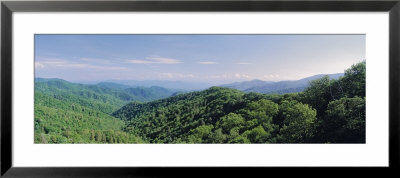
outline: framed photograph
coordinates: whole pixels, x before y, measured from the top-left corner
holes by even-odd
[[[235,173],[251,166],[251,173],[258,174],[267,171],[286,174],[282,169],[313,168],[344,168],[351,171],[361,170],[368,175],[372,171],[391,172],[399,168],[399,77],[400,63],[399,54],[400,8],[399,1],[2,1],[1,6],[1,176],[12,177],[119,177],[142,176],[178,176],[193,172],[206,176],[210,171]]]

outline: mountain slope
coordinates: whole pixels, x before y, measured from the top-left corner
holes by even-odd
[[[308,85],[310,81],[321,78],[326,75],[324,74],[319,74],[321,75],[317,75],[298,80],[273,82],[257,80],[243,82],[239,82],[230,84],[222,85],[224,87],[233,88],[241,90],[247,92],[270,93],[284,94],[287,93],[300,92],[304,90]],[[336,74],[330,74],[328,75],[330,78],[337,79],[342,76],[343,76],[343,73],[340,73]]]
[[[40,93],[49,96],[51,96],[56,99],[67,102],[72,102],[83,106],[92,109],[101,111],[105,113],[110,113],[127,103],[133,99],[133,97],[123,92],[117,90],[90,85],[76,84],[68,82],[64,80],[58,79],[35,79],[35,93]]]
[[[141,102],[145,101],[149,101],[175,94],[175,91],[159,87],[153,87],[147,88],[143,87],[131,88],[125,88],[120,85],[110,84],[92,85],[88,85],[72,83],[61,79],[51,79],[35,78],[35,143],[142,143],[143,141],[135,135],[124,131],[125,126],[125,122],[110,115],[114,111],[131,101]]]
[[[252,81],[237,82],[229,84],[221,85],[221,87],[234,88],[234,89],[243,90],[241,91],[251,88],[256,87],[260,87],[273,82],[264,81],[260,80],[250,80]]]
[[[324,77],[311,81],[303,92],[280,95],[276,94],[266,94],[251,92],[247,93],[239,90],[220,87],[212,87],[206,90],[187,93],[176,92],[170,97],[144,103],[137,101],[131,102],[111,114],[112,101],[102,102],[102,98],[114,97],[115,101],[121,100],[110,91],[121,92],[131,96],[125,89],[114,90],[107,87],[74,84],[58,79],[38,79],[35,85],[35,143],[181,143],[365,143],[365,61],[354,65],[345,71],[345,75],[337,80]],[[134,94],[144,96],[150,94],[140,89],[130,91]],[[111,107],[107,111],[99,106]],[[164,90],[156,87],[153,90]],[[291,87],[283,90],[291,90]]]
[[[132,87],[148,87],[157,86],[170,89],[184,90],[188,90],[192,91],[196,90],[200,90],[208,88],[212,86],[212,84],[208,83],[194,82],[178,81],[158,80],[139,81],[135,80],[108,80],[107,83],[114,83],[131,86]]]
[[[35,108],[34,117],[35,143],[139,143],[144,142],[138,137],[127,133],[122,130],[125,126],[125,123],[119,119],[113,117],[101,111],[89,108],[76,103],[72,101],[64,101],[36,91],[35,96],[35,102],[34,106]]]
[[[144,87],[128,88],[124,88],[127,87],[118,84],[106,83],[101,83],[98,85],[90,85],[71,83],[61,79],[49,79],[35,78],[35,92],[39,92],[48,95],[50,95],[60,100],[74,102],[93,109],[102,111],[106,113],[110,113],[121,107],[131,101],[145,102],[163,98],[170,96],[177,92],[176,90],[171,90],[160,87],[152,87],[148,88]]]
[[[254,139],[247,135],[253,129],[264,130],[265,129],[272,132],[272,115],[275,115],[276,109],[272,112],[263,110],[271,107],[275,108],[277,104],[267,99],[271,96],[261,94],[251,93],[247,94],[238,90],[219,87],[212,87],[208,89],[200,92],[192,92],[146,103],[130,103],[113,113],[113,116],[127,121],[127,126],[126,131],[135,135],[140,135],[143,139],[152,143],[193,143],[232,142],[232,143],[273,141],[266,137],[263,141]],[[229,134],[230,131],[225,129],[224,123],[229,121],[230,117],[238,118],[244,122],[243,128],[237,131],[239,135],[219,140],[216,138],[220,134]],[[264,105],[260,112],[256,117],[249,113],[251,105]],[[201,129],[206,129],[207,133],[200,138],[195,134]],[[260,120],[268,118],[262,121]]]
[[[96,85],[102,87],[112,88],[117,89],[122,89],[131,88],[131,86],[127,85],[120,84],[116,83],[108,82],[99,82],[101,83],[97,83]]]
[[[156,86],[151,86],[153,87],[142,87],[128,88],[124,89],[125,92],[131,95],[136,96],[136,100],[143,101],[150,101],[168,97],[179,91],[175,90],[172,90]]]

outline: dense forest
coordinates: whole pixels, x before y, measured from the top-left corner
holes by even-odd
[[[365,143],[365,61],[352,65],[349,69],[345,70],[344,75],[336,79],[325,76],[311,81],[305,89],[301,92],[282,94],[265,94],[253,92],[244,92],[236,89],[221,87],[213,87],[205,90],[184,93],[156,87],[146,88],[129,88],[125,86],[118,86],[112,87],[112,84],[92,85],[73,84],[65,81],[54,79],[36,79],[35,84],[35,143]]]
[[[97,85],[91,85],[75,84],[59,79],[49,79],[35,78],[35,143],[139,143],[143,141],[140,138],[121,130],[125,127],[125,122],[111,116],[110,114],[131,101],[142,102],[149,101],[175,95],[180,92],[159,87],[137,87],[131,88],[112,83],[100,83]]]

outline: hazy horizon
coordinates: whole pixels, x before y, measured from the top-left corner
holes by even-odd
[[[157,80],[108,80],[100,81],[102,80],[96,81],[77,81],[69,80],[61,78],[51,78],[35,77],[35,79],[59,79],[64,80],[71,83],[81,84],[88,85],[96,85],[100,83],[113,83],[130,86],[131,87],[149,87],[156,86],[171,89],[185,89],[194,90],[205,89],[214,86],[220,86],[232,84],[245,82],[249,82],[257,80],[265,82],[279,82],[296,81],[321,75],[334,75],[345,74],[343,73],[336,73],[332,74],[319,74],[311,76],[310,76],[296,80],[291,80],[271,81],[255,79],[250,80],[240,81],[225,83],[218,83],[197,82],[185,81]],[[157,83],[163,82],[165,86],[165,84],[170,84],[168,85],[172,87],[161,86],[156,84],[152,85],[151,84],[152,82]],[[177,83],[182,84],[191,84],[191,86],[187,86],[182,88],[182,86],[175,86],[173,85]],[[134,82],[141,82],[146,83],[146,85],[142,85],[138,84],[135,85],[131,83]]]
[[[71,82],[124,80],[147,81],[155,80],[162,81],[178,81],[196,83],[207,83],[217,85],[254,80],[275,81],[296,80],[320,74],[331,74],[342,73],[353,64],[365,60],[365,35],[35,35],[35,78],[60,78]]]

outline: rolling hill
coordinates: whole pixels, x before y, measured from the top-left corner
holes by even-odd
[[[144,103],[130,102],[111,115],[126,122],[125,131],[131,134],[140,136],[145,141],[151,143],[365,143],[365,63],[360,63],[345,71],[345,75],[341,74],[331,75],[330,79],[324,75],[318,75],[296,81],[274,82],[266,82],[272,91],[281,91],[289,94],[265,94],[257,92],[247,92],[225,87],[212,87],[205,90],[181,94],[162,99]],[[240,87],[263,83],[259,81],[243,83],[236,83],[232,86]],[[301,92],[292,92],[297,90],[305,90]]]
[[[100,110],[106,113],[110,113],[121,107],[131,101],[145,102],[168,97],[179,91],[177,90],[172,90],[160,87],[131,87],[119,84],[111,83],[102,83],[95,85],[90,85],[73,83],[60,79],[51,79],[35,78],[35,93],[42,93],[46,95],[50,95],[60,100],[74,102],[93,109]]]
[[[55,79],[35,78],[35,143],[142,143],[143,141],[137,136],[124,131],[125,126],[125,122],[110,115],[113,112],[131,101],[142,102],[150,101],[175,95],[179,91],[166,89],[161,87],[131,87],[113,83],[102,83],[95,85],[89,85],[73,83],[60,79]]]
[[[38,92],[35,93],[34,127],[35,133],[34,142],[37,143],[142,143],[143,141],[138,137],[122,130],[125,126],[124,122],[101,111],[80,105],[74,101],[70,101],[60,100],[50,95],[48,95]]]
[[[197,92],[192,92],[179,95],[146,103],[131,103],[126,105],[111,115],[126,121],[127,125],[126,131],[135,135],[141,135],[143,140],[153,143],[224,143],[229,142],[236,143],[259,142],[269,141],[267,137],[263,140],[247,137],[251,133],[253,129],[261,129],[259,124],[263,123],[259,117],[267,117],[269,110],[266,114],[264,109],[269,109],[270,104],[273,108],[277,105],[268,99],[269,95],[258,94],[254,93],[248,94],[235,89],[224,88],[220,87],[211,87],[209,89]],[[239,118],[239,122],[243,122],[243,128],[238,129],[238,135],[230,138],[226,136],[230,131],[224,124],[224,119],[229,120],[231,116]],[[261,116],[253,116],[247,115],[248,108],[250,103],[256,104],[269,105],[260,111]],[[271,126],[272,119],[269,115],[269,120],[264,123],[266,128]],[[217,138],[221,136],[225,138]]]
[[[319,75],[296,81],[288,81],[267,83],[272,91],[290,92],[286,94],[266,94],[255,92],[244,92],[248,90],[264,86],[251,86],[252,82],[247,82],[242,86],[251,87],[244,91],[224,87],[211,87],[204,90],[184,93],[160,87],[129,87],[108,83],[102,86],[77,84],[58,79],[35,79],[35,143],[365,143],[365,61],[354,65],[343,73],[335,75],[330,78]],[[303,83],[308,83],[303,92],[292,92],[301,89]],[[259,80],[254,84],[261,84]],[[234,86],[241,86],[239,82]],[[331,79],[336,77],[340,79]]]
[[[212,86],[213,85],[209,83],[195,82],[179,81],[159,80],[149,80],[145,81],[133,80],[108,80],[104,82],[107,83],[112,83],[124,85],[132,87],[148,87],[157,86],[170,89],[177,90],[193,91],[206,89]]]
[[[309,84],[309,82],[320,78],[324,77],[326,74],[319,74],[321,75],[317,75],[298,80],[273,82],[269,81],[255,80],[242,82],[238,82],[224,85],[220,85],[223,87],[232,88],[240,90],[245,92],[249,92],[266,93],[266,94],[273,93],[281,94],[299,92],[303,91]],[[336,74],[327,74],[331,79],[337,79],[342,76],[343,76],[343,73],[338,73]]]

